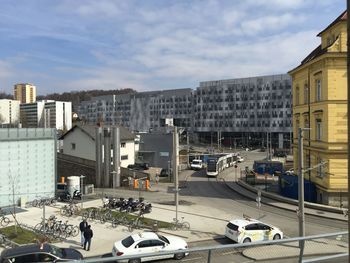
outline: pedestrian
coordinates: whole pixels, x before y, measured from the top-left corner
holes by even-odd
[[[84,232],[87,228],[88,227],[88,223],[87,223],[86,219],[82,219],[84,220],[79,224],[79,228],[81,232],[81,245],[83,248],[84,244],[84,240],[85,242],[84,236]]]
[[[156,184],[158,184],[159,180],[159,175],[160,174],[156,173],[155,178]]]
[[[84,250],[90,251],[88,250],[90,250],[91,240],[93,236],[93,231],[91,229],[91,225],[88,225],[84,232],[84,240],[85,238],[84,245]],[[88,245],[87,248],[86,250],[86,245]]]

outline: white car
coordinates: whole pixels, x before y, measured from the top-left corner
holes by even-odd
[[[237,162],[241,163],[242,162],[244,161],[244,158],[241,156],[237,156]]]
[[[203,168],[203,164],[202,160],[194,159],[196,160],[193,160],[190,166],[191,166],[191,169],[195,170],[199,170]]]
[[[178,237],[167,235],[160,235],[156,233],[152,232],[144,232],[131,235],[122,240],[115,242],[113,248],[112,253],[114,257],[121,256],[136,256],[131,259],[119,260],[117,261],[120,262],[136,263],[167,258],[174,258],[178,260],[183,258],[189,254],[181,251],[188,248],[187,242]],[[166,255],[162,255],[143,258],[138,257],[139,254],[150,253],[165,252],[167,251],[175,251],[177,252]]]
[[[285,172],[287,175],[293,175],[294,173],[294,169],[292,168],[288,170]]]
[[[225,236],[238,243],[245,243],[257,241],[272,240],[283,239],[283,232],[279,228],[263,223],[260,221],[246,217],[242,219],[236,219],[232,220],[227,224],[225,232]]]

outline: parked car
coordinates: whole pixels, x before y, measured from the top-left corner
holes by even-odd
[[[288,170],[285,172],[287,175],[293,175],[294,173],[294,169],[292,168]]]
[[[57,262],[66,261],[77,260],[84,259],[82,255],[78,250],[69,248],[60,248],[50,244],[45,244],[41,247],[37,244],[32,244],[28,245],[25,245],[14,248],[7,249],[3,250],[0,256],[0,263],[21,262]]]
[[[134,163],[136,164],[131,164],[127,166],[128,169],[137,170],[148,170],[149,168],[149,164],[147,163]]]
[[[226,225],[225,236],[238,243],[245,243],[258,241],[283,239],[283,232],[278,228],[274,226],[266,224],[262,222],[248,217],[244,217],[243,219],[236,219],[232,220]]]
[[[196,159],[192,161],[190,166],[191,168],[191,169],[195,170],[199,170],[203,168],[203,164],[202,160],[198,159]]]
[[[170,171],[167,169],[162,169],[159,175],[161,177],[166,177],[170,176]]]
[[[244,161],[244,158],[242,156],[238,155],[237,158],[237,162],[240,163]]]
[[[152,232],[143,232],[131,235],[122,240],[115,242],[112,252],[113,256],[136,256],[129,260],[118,260],[118,262],[141,262],[161,259],[168,258],[174,258],[178,260],[183,258],[189,254],[181,251],[188,248],[187,243],[181,238],[173,236],[167,235],[160,235],[156,233]],[[168,251],[177,251],[168,255],[155,255],[151,257],[143,258],[142,259],[138,257],[139,254],[150,253],[165,252]]]

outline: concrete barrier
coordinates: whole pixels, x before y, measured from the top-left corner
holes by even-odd
[[[238,180],[237,183],[242,187],[252,192],[256,193],[260,190],[262,196],[279,201],[295,205],[298,205],[298,200],[293,199],[285,197],[279,195],[264,191],[264,190],[258,189],[253,186],[250,185],[241,180]],[[343,214],[343,209],[336,207],[308,202],[305,202],[305,207],[331,212],[336,213]]]

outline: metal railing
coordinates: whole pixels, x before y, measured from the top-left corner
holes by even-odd
[[[254,259],[253,255],[255,254],[257,258],[254,260],[273,260],[286,258],[290,257],[295,258],[299,258],[299,262],[320,262],[324,260],[334,259],[348,256],[348,246],[347,239],[348,231],[343,231],[341,232],[331,233],[300,237],[277,240],[255,242],[249,243],[212,246],[201,247],[181,250],[181,253],[191,254],[198,253],[206,254],[208,256],[202,257],[202,262],[206,262],[210,263],[213,258],[220,256],[220,251],[222,255],[227,254],[234,254],[234,252],[228,252],[222,253],[224,250],[234,250],[239,253],[249,252],[249,258]],[[96,262],[113,262],[123,260],[134,259],[135,255],[132,256],[124,256],[97,258],[92,258],[84,260],[70,261],[71,262],[89,263]],[[177,254],[179,250],[175,251],[159,252],[155,253],[139,254],[135,256],[138,258]],[[299,241],[304,245],[303,250],[304,254],[300,255]],[[303,260],[307,255],[308,259]],[[335,239],[331,239],[331,237],[336,237]],[[314,256],[314,258],[309,257]]]

